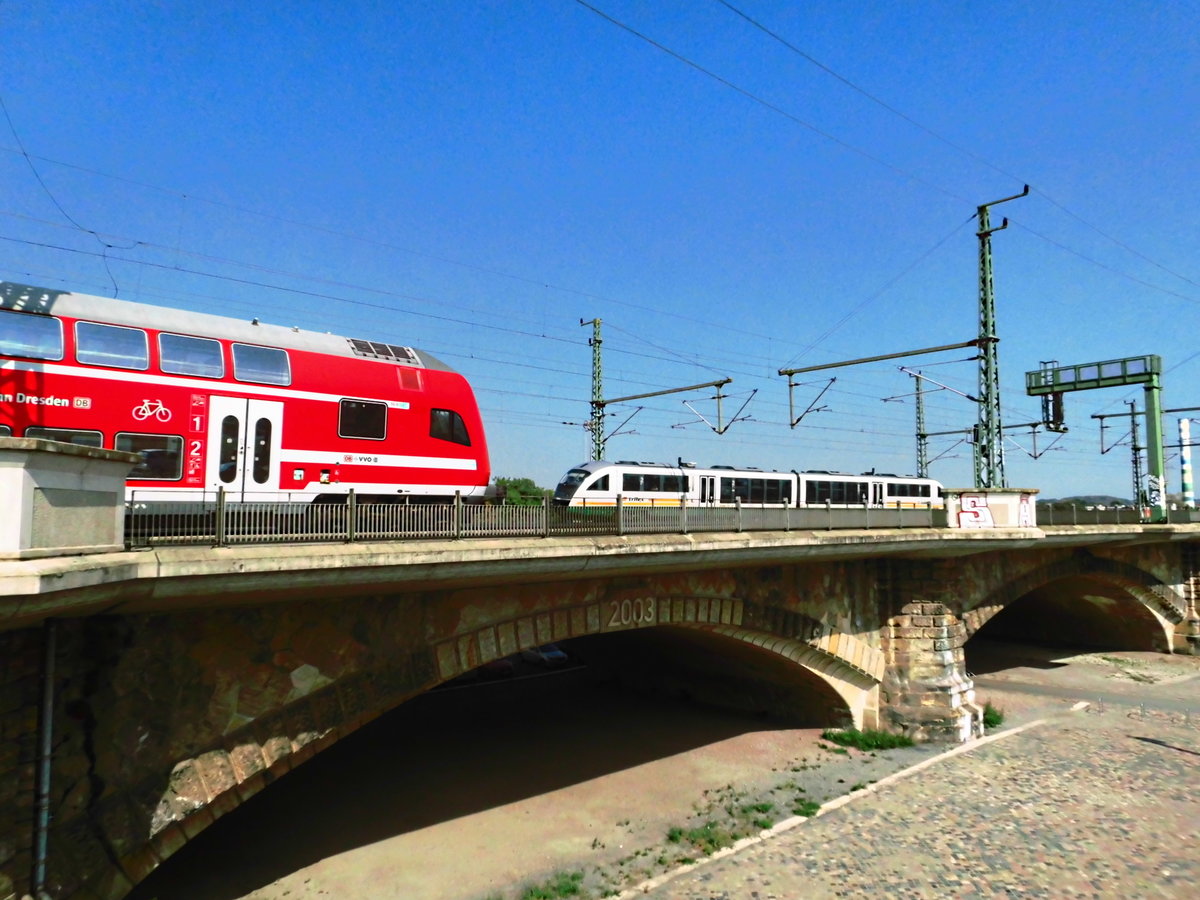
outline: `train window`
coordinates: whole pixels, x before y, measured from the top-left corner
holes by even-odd
[[[138,329],[87,322],[76,322],[76,360],[83,364],[130,369],[145,370],[149,365],[147,333]]]
[[[437,409],[432,409],[430,421],[430,436],[437,439],[446,440],[466,446],[471,446],[471,441],[465,423],[460,414],[451,410]]]
[[[55,360],[61,360],[64,354],[61,322],[54,317],[5,311],[0,313],[0,355]]]
[[[254,452],[252,470],[252,477],[257,484],[265,484],[270,476],[272,422],[267,418],[261,418],[256,421],[254,437]]]
[[[903,497],[930,497],[930,484],[898,483],[889,483],[889,492],[892,496]]]
[[[161,333],[159,337],[160,367],[164,373],[219,378],[224,376],[224,365],[220,342],[213,340],[166,333]]]
[[[821,503],[828,502],[838,504],[861,504],[865,502],[868,495],[868,483],[861,482],[825,481],[806,481],[806,503]]]
[[[221,425],[220,450],[218,465],[219,479],[226,484],[234,481],[237,476],[237,458],[240,444],[239,429],[239,421],[236,415],[228,415],[223,418]]]
[[[622,480],[622,490],[628,492],[682,493],[684,489],[684,483],[683,476],[642,473],[624,473]]]
[[[868,494],[868,482],[834,482],[833,495],[834,502],[853,504],[867,503]]]
[[[115,436],[114,445],[116,450],[141,454],[142,461],[131,470],[128,477],[132,479],[165,480],[179,480],[182,474],[183,440],[180,436],[144,434],[120,433]]]
[[[781,503],[781,489],[784,483],[774,479],[766,481],[765,486],[764,502],[774,504]]]
[[[605,474],[596,480],[593,484],[589,485],[586,489],[588,491],[607,492],[609,489],[609,475]]]
[[[382,440],[386,435],[386,403],[344,399],[340,403],[339,426],[339,436],[343,437]]]
[[[87,431],[34,426],[25,429],[25,437],[35,438],[98,448],[103,446],[102,434],[98,431]]]
[[[267,384],[286,385],[291,383],[289,360],[285,350],[260,346],[235,343],[232,346],[233,356],[234,376],[238,381]]]

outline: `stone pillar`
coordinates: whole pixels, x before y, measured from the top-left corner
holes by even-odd
[[[952,593],[957,586],[953,564],[949,561],[924,562],[912,561],[892,589],[901,591],[898,601],[915,596],[925,598],[901,603],[898,613],[889,618],[881,635],[887,663],[882,687],[884,703],[882,718],[889,727],[920,741],[964,742],[983,735],[983,710],[975,701],[973,682],[966,673],[963,648],[966,640],[966,626],[940,598]]]
[[[1181,559],[1183,571],[1182,587],[1186,604],[1184,622],[1184,638],[1186,642],[1186,652],[1192,655],[1200,655],[1200,599],[1200,545],[1190,542],[1181,546]]]

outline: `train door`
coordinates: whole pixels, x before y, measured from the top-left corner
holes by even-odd
[[[716,502],[715,483],[715,476],[699,476],[700,488],[700,492],[699,499],[701,504],[710,504]]]
[[[870,484],[870,506],[875,507],[880,507],[884,506],[885,496],[885,483],[872,481]]]
[[[206,480],[209,491],[223,487],[232,500],[274,499],[279,494],[281,437],[283,402],[214,396],[210,398],[208,414],[208,454]]]

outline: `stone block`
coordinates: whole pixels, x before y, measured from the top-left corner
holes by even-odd
[[[237,782],[237,777],[228,753],[222,749],[203,754],[195,760],[196,769],[204,785],[210,799],[221,795],[233,789]]]
[[[214,820],[237,808],[240,804],[240,799],[237,795],[235,790],[231,789],[213,798],[207,808],[210,810]]]
[[[236,792],[243,803],[263,789],[267,784],[264,773],[259,772],[239,782],[236,787]]]
[[[282,735],[272,735],[259,743],[265,766],[273,771],[281,761],[285,763],[283,771],[287,771],[286,761],[290,758],[293,751],[292,741],[287,737]]]
[[[207,806],[197,810],[179,823],[186,837],[190,840],[194,839],[199,833],[213,823],[214,817],[212,812]]]
[[[129,854],[120,860],[120,866],[122,871],[131,883],[136,885],[147,878],[161,863],[166,858],[153,845],[154,841]]]
[[[229,757],[236,778],[239,783],[262,772],[266,767],[262,749],[256,742],[237,744],[229,750]]]

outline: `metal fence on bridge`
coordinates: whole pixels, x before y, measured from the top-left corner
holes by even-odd
[[[242,544],[519,537],[588,536],[677,533],[945,527],[945,510],[854,507],[772,508],[748,505],[729,507],[638,506],[619,503],[614,507],[566,507],[551,505],[510,505],[359,502],[352,493],[344,503],[229,501],[222,491],[189,501],[138,501],[136,494],[126,505],[125,540],[128,547],[193,544],[220,546]]]
[[[1037,506],[1037,520],[1039,525],[1046,526],[1079,525],[1144,524],[1150,516],[1150,510],[1127,506],[1112,507],[1058,503],[1044,503]],[[1185,508],[1168,509],[1167,524],[1191,524],[1200,523],[1200,510]]]

